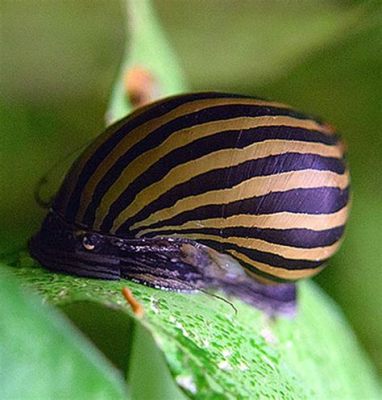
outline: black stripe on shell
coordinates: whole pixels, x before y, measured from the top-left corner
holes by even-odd
[[[182,183],[175,186],[158,198],[154,200],[133,217],[125,221],[123,231],[136,222],[146,218],[155,211],[173,206],[179,199],[197,195],[209,191],[230,188],[256,176],[268,176],[285,172],[298,171],[309,169],[325,171],[328,170],[340,174],[344,173],[345,167],[342,160],[330,157],[324,157],[313,154],[287,153],[279,155],[271,156],[253,160],[249,160],[236,166],[216,169],[189,179]],[[101,226],[101,230],[109,230],[118,214],[132,201],[138,192],[147,186],[147,182],[143,180],[138,180],[125,191],[110,208],[109,214],[105,218]],[[150,170],[151,174],[147,179],[151,177],[155,178],[155,173]]]
[[[243,117],[278,116],[287,116],[305,120],[309,118],[303,114],[286,108],[268,107],[254,105],[232,104],[228,105],[213,106],[203,109],[172,120],[151,132],[147,137],[135,144],[125,153],[119,158],[110,170],[106,172],[96,187],[92,196],[92,200],[88,206],[83,222],[90,227],[93,222],[96,210],[104,195],[132,161],[140,155],[158,146],[165,140],[173,134],[182,129],[193,127],[206,123],[214,121],[222,121],[229,119]],[[77,212],[79,205],[79,195],[76,202],[71,202],[72,212]],[[87,179],[91,177],[91,173],[87,173]],[[81,181],[82,185],[87,181]],[[224,128],[224,123],[221,127]]]
[[[288,246],[293,246],[297,248],[312,248],[328,246],[338,242],[344,231],[344,225],[330,229],[317,231],[315,230],[301,228],[285,229],[263,229],[255,227],[229,227],[220,229],[218,228],[210,228],[208,226],[203,226],[199,229],[184,229],[175,231],[169,230],[163,230],[147,233],[142,237],[154,237],[167,236],[172,234],[180,236],[192,234],[196,237],[198,233],[203,234],[209,234],[219,236],[223,238],[234,237],[238,237],[264,240],[270,243],[278,244]]]
[[[255,262],[252,267],[256,265],[256,261],[260,263],[267,264],[273,267],[280,268],[286,270],[295,270],[314,269],[320,267],[325,260],[314,261],[290,259],[274,254],[247,248],[231,243],[224,243],[218,242],[208,239],[200,239],[199,242],[220,252],[226,253],[230,249],[243,254]]]
[[[214,218],[227,217],[240,214],[258,215],[286,212],[312,214],[316,215],[333,213],[341,209],[348,203],[349,197],[349,187],[343,190],[333,187],[318,187],[320,188],[298,189],[294,189],[283,192],[272,192],[265,195],[232,202],[224,205],[224,215],[222,215],[222,204],[210,205],[203,205],[194,209],[180,213],[169,219],[160,221],[146,226],[141,227],[135,231],[128,232],[132,221],[127,221],[117,230],[117,234],[122,234],[133,235],[143,229],[152,228],[158,228],[176,225],[181,225],[192,220],[202,220],[210,218]],[[149,216],[153,211],[144,209],[140,215],[135,216],[140,220],[145,216]]]
[[[73,222],[76,214],[78,210],[82,189],[90,177],[94,173],[98,166],[108,155],[113,148],[118,145],[125,136],[131,131],[151,119],[159,117],[180,106],[194,100],[225,98],[247,98],[246,96],[223,93],[207,92],[205,93],[187,94],[170,98],[164,102],[160,101],[154,104],[143,113],[136,116],[134,115],[126,117],[126,124],[122,126],[111,135],[106,141],[102,143],[92,155],[83,168],[78,179],[65,211],[65,217],[67,221]],[[115,124],[120,126],[120,120]]]

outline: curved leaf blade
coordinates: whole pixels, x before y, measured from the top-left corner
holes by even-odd
[[[230,305],[214,297],[203,294],[184,294],[162,291],[125,281],[103,281],[53,274],[38,268],[14,268],[15,273],[23,279],[25,285],[32,287],[48,300],[58,305],[67,304],[79,301],[92,301],[122,312],[132,314],[121,293],[122,287],[128,286],[145,309],[145,317],[135,322],[149,331],[163,354],[175,380],[190,398],[199,399],[224,398],[282,398],[289,399],[366,398],[371,399],[380,397],[380,390],[374,370],[361,350],[348,325],[339,311],[327,297],[312,283],[304,282],[300,285],[299,314],[294,320],[281,319],[271,320],[261,312],[238,301],[232,301],[238,311],[236,315]]]
[[[3,267],[0,282],[0,314],[2,318],[0,329],[0,398],[5,399],[38,399],[59,398],[82,399],[126,399],[127,395],[124,385],[116,370],[111,367],[97,350],[91,347],[87,341],[55,311],[46,305],[42,305],[35,295],[20,288],[15,280],[5,273]]]

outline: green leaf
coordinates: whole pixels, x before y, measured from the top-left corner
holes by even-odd
[[[134,316],[121,294],[122,287],[128,286],[145,310],[145,317],[134,321],[150,334],[161,351],[176,382],[190,398],[201,399],[224,398],[230,399],[243,398],[323,399],[334,398],[358,399],[363,398],[378,398],[380,389],[374,372],[343,317],[334,304],[313,283],[305,282],[299,285],[300,294],[298,316],[291,320],[281,318],[271,321],[261,312],[238,301],[232,301],[238,311],[236,315],[231,305],[205,294],[184,294],[160,291],[126,281],[115,282],[86,279],[54,274],[38,268],[19,267],[12,270],[20,277],[26,286],[38,291],[45,299],[57,305],[70,306],[71,310],[94,302],[112,311]],[[108,333],[108,340],[111,344],[116,340],[123,346],[124,329],[122,324]],[[130,345],[130,339],[126,338],[126,346]],[[137,358],[130,368],[139,363]],[[145,346],[142,342],[136,346]]]
[[[185,396],[177,386],[172,377],[162,354],[148,331],[141,324],[136,322],[129,314],[97,302],[91,301],[77,301],[60,305],[61,309],[92,341],[122,372],[126,378],[129,386],[129,392],[132,399],[140,399],[159,400],[166,399],[177,400],[185,399]]]
[[[0,313],[2,321],[0,328],[0,399],[85,399],[126,399],[126,393],[122,380],[115,371],[98,351],[87,343],[82,336],[64,319],[50,307],[43,305],[35,295],[19,287],[16,281],[7,274],[2,266],[0,284]]]
[[[134,68],[142,68],[151,75],[158,86],[157,90],[156,97],[163,97],[184,91],[186,86],[183,75],[177,62],[176,57],[166,39],[162,28],[158,22],[150,0],[128,0],[126,3],[128,35],[126,42],[125,56],[117,79],[114,87],[109,109],[107,115],[107,122],[111,123],[125,116],[132,110],[132,106],[127,98],[125,86],[125,76],[126,72]]]

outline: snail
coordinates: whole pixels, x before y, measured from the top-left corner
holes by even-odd
[[[90,144],[74,163],[65,178],[39,231],[29,242],[31,255],[50,270],[82,276],[108,279],[124,278],[158,288],[178,291],[192,291],[200,289],[220,289],[249,303],[274,313],[294,308],[296,298],[295,281],[317,274],[340,245],[348,214],[349,192],[349,174],[344,157],[344,146],[332,127],[283,104],[241,95],[213,92],[185,94],[166,98],[144,106],[110,127]]]

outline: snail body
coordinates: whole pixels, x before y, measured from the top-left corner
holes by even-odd
[[[347,218],[349,195],[349,175],[344,159],[342,143],[332,128],[283,104],[237,95],[212,92],[180,95],[155,102],[139,109],[109,128],[92,143],[75,162],[67,175],[39,232],[30,242],[31,252],[43,265],[51,269],[79,275],[110,279],[128,278],[153,286],[176,290],[189,290],[193,288],[231,286],[231,292],[241,291],[232,289],[239,280],[241,288],[253,281],[284,283],[311,276],[319,272],[329,257],[338,249]],[[220,252],[233,257],[242,267],[227,272],[216,266],[216,257]],[[294,286],[280,284],[278,291]]]

